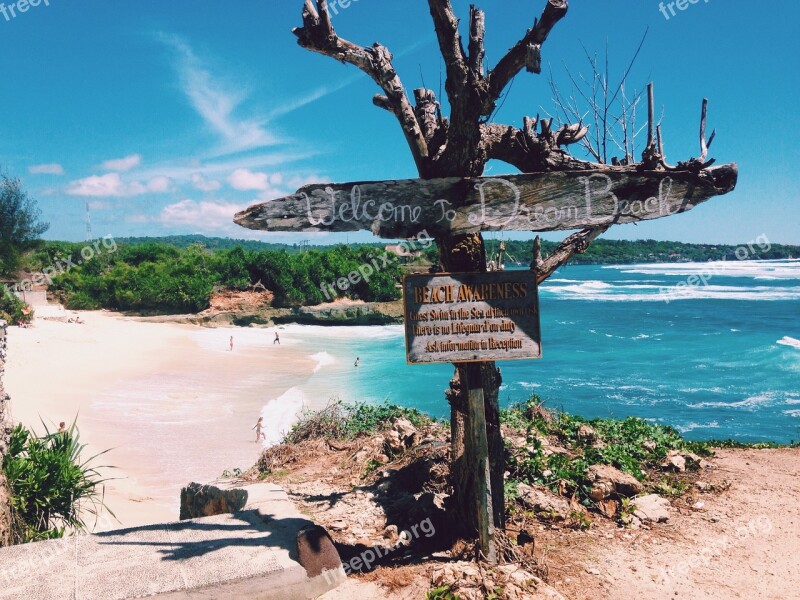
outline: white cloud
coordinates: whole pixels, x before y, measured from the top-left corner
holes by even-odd
[[[180,202],[169,205],[163,208],[158,218],[159,222],[165,225],[197,228],[203,230],[232,230],[234,214],[244,209],[247,205],[220,201],[204,201],[198,202],[190,199],[186,199]]]
[[[172,180],[164,176],[157,176],[150,179],[146,185],[138,181],[127,182],[123,181],[118,173],[109,173],[101,176],[92,176],[71,182],[67,187],[66,193],[73,196],[96,197],[131,197],[151,193],[166,193],[172,188]]]
[[[171,190],[173,182],[170,178],[163,176],[156,176],[148,181],[147,187],[150,192],[155,193],[165,193]]]
[[[135,154],[122,158],[108,160],[102,163],[101,168],[106,171],[110,171],[125,172],[140,166],[141,162],[141,155]]]
[[[279,141],[275,135],[265,129],[266,118],[244,118],[236,114],[247,95],[243,89],[235,89],[220,78],[213,75],[197,56],[189,44],[176,35],[160,34],[159,39],[176,53],[177,60],[175,66],[179,76],[182,90],[189,100],[192,106],[206,123],[207,127],[221,137],[223,142],[221,153],[233,153],[273,145]]]
[[[193,173],[191,176],[191,182],[194,188],[200,191],[211,192],[219,190],[222,185],[219,181],[207,178],[201,173]]]
[[[228,183],[235,189],[241,191],[265,191],[269,189],[270,185],[270,179],[267,174],[259,172],[254,172],[243,168],[235,170],[228,178]]]
[[[64,169],[62,165],[57,163],[48,163],[46,164],[34,165],[29,167],[28,170],[30,174],[38,174],[61,175],[65,173]]]

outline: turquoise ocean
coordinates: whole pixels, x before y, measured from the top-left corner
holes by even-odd
[[[548,406],[590,418],[636,416],[675,427],[691,439],[728,439],[787,443],[800,438],[800,260],[598,266],[564,267],[539,288],[543,355],[541,360],[499,362],[502,371],[501,404],[506,406],[538,394]],[[453,373],[452,365],[406,365],[402,327],[314,327],[286,326],[281,337],[308,348],[318,365],[315,375],[264,409],[269,423],[280,415],[285,426],[299,407],[316,408],[333,396],[346,401],[381,402],[385,400],[442,417],[450,415],[444,392]]]

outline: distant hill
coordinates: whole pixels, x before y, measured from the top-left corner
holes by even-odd
[[[743,259],[756,260],[800,258],[800,246],[771,244],[765,239],[737,245],[707,244],[692,244],[668,241],[644,240],[632,241],[608,240],[600,238],[594,242],[585,254],[574,256],[570,264],[620,264],[674,262],[703,262],[711,260],[732,260]],[[307,249],[330,250],[330,245],[277,244],[251,240],[240,240],[199,235],[180,235],[178,236],[117,238],[116,243],[123,245],[136,245],[146,243],[159,243],[183,249],[193,245],[200,245],[211,250],[226,250],[237,247],[249,250],[285,250],[291,253]],[[505,241],[507,253],[522,264],[530,263],[532,246],[531,241],[514,241]],[[486,239],[487,253],[495,256],[499,243],[498,239]],[[546,257],[556,246],[556,242],[543,241],[542,250]],[[351,247],[384,247],[386,242],[350,244]]]

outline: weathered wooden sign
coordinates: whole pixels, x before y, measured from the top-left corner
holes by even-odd
[[[235,222],[250,229],[273,231],[330,232],[369,230],[379,237],[412,237],[424,230],[433,237],[482,231],[512,230],[543,231],[580,229],[608,224],[620,224],[655,219],[687,211],[710,198],[730,192],[736,185],[738,172],[735,164],[699,170],[641,171],[636,168],[509,175],[497,177],[421,179],[310,185],[301,188],[293,195],[252,206],[236,215]]]
[[[526,270],[480,273],[407,275],[403,282],[407,360],[409,364],[533,359],[541,357],[541,344],[537,280],[535,274]]]

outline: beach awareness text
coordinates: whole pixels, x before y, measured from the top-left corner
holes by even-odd
[[[24,14],[31,8],[35,8],[41,5],[48,7],[50,6],[50,0],[19,0],[16,2],[8,4],[0,2],[0,15],[2,15],[5,21],[8,22],[15,18],[20,14]]]
[[[527,207],[522,201],[520,190],[513,182],[500,178],[480,182],[474,186],[479,196],[479,201],[473,211],[468,214],[467,219],[470,225],[502,228],[518,220],[533,228],[556,225],[562,222],[594,217],[593,203],[600,203],[603,208],[601,216],[610,223],[622,217],[668,216],[681,212],[683,203],[673,210],[669,209],[675,198],[671,199],[674,181],[670,176],[660,180],[658,195],[642,200],[631,201],[618,198],[612,191],[614,183],[607,174],[593,174],[577,179],[581,187],[581,194],[574,204],[562,207],[546,206]],[[329,187],[302,195],[306,203],[306,215],[310,225],[328,227],[337,221],[347,223],[370,222],[398,222],[421,224],[424,209],[418,205],[404,205],[387,202],[380,203],[372,199],[364,199],[360,185],[354,185],[351,191],[349,200],[341,201],[337,196],[338,192]],[[432,203],[437,216],[436,223],[444,221],[453,222],[459,215],[449,200],[439,199]],[[489,205],[491,196],[495,204],[499,185],[507,191],[510,202],[506,203],[510,208],[503,214],[498,214],[497,207]],[[330,203],[330,209],[314,215],[312,196]],[[612,216],[608,216],[608,202],[613,203]]]

